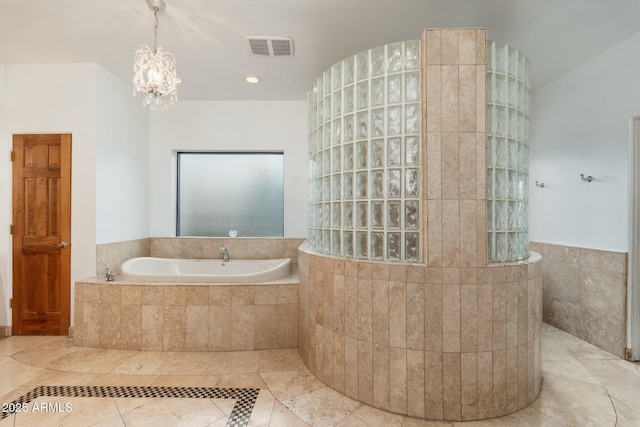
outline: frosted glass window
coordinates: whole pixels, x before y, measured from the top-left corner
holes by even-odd
[[[284,237],[284,227],[283,152],[225,152],[221,153],[181,152],[177,156],[178,162],[177,225],[176,236],[193,236],[228,237],[231,230],[236,230],[238,237]]]

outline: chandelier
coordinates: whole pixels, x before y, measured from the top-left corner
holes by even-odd
[[[153,51],[146,45],[141,46],[135,53],[133,69],[134,73],[133,81],[134,95],[139,91],[144,95],[143,106],[148,106],[153,110],[165,109],[174,104],[177,99],[177,86],[181,81],[176,74],[176,60],[172,53],[162,51],[162,47],[158,47],[158,14],[166,9],[166,3],[162,0],[147,0],[147,5],[154,12],[155,22]]]

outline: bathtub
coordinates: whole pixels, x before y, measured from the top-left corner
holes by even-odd
[[[291,275],[291,258],[256,260],[231,260],[227,262],[213,259],[182,259],[143,257],[128,259],[121,265],[121,273],[130,279],[141,282],[205,283],[248,283],[265,282]]]

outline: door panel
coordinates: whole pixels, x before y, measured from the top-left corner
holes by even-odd
[[[71,166],[71,135],[14,135],[13,196],[13,334],[67,335],[70,317],[70,247],[66,242],[70,242]]]

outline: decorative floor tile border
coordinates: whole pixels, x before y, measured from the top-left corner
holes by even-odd
[[[13,413],[17,413],[19,408],[40,397],[89,397],[136,398],[208,398],[237,399],[226,425],[228,427],[242,427],[247,426],[260,390],[251,388],[214,388],[192,387],[163,387],[141,386],[39,386],[10,403],[3,406],[3,410],[0,414],[0,421]]]

